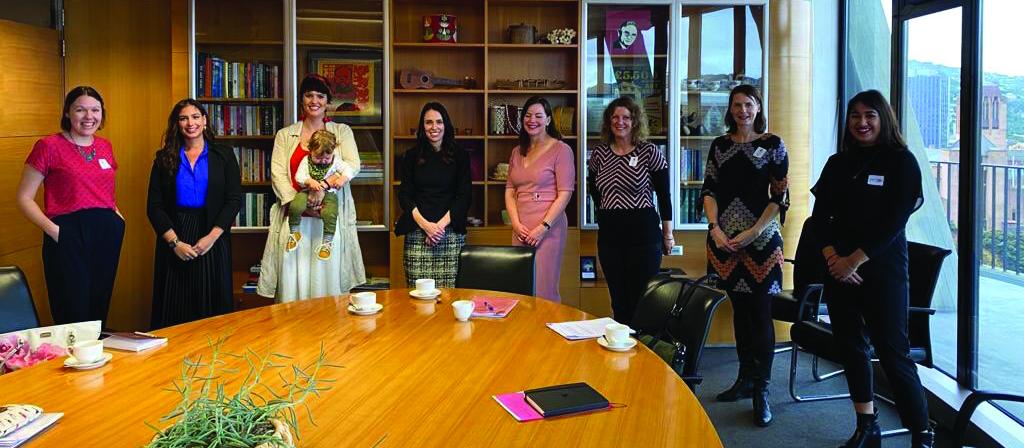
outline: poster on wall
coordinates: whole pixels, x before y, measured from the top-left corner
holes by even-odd
[[[323,76],[328,80],[334,96],[328,106],[327,115],[339,121],[350,124],[380,124],[382,120],[381,80],[383,60],[380,52],[345,52],[326,51],[324,52],[309,52],[309,71]]]
[[[647,53],[643,32],[652,28],[649,9],[618,9],[610,8],[606,11],[605,22],[605,33],[608,52],[613,55],[642,55]]]

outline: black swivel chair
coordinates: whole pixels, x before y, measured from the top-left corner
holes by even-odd
[[[482,289],[529,295],[535,295],[535,249],[531,247],[509,246],[475,246],[467,245],[462,248],[459,257],[459,267],[455,285],[458,288]]]
[[[985,402],[996,401],[1010,401],[1024,403],[1024,396],[1013,394],[988,391],[975,391],[968,396],[961,405],[956,417],[952,435],[954,448],[963,448],[968,439],[967,433],[971,420],[973,414],[979,405]]]
[[[910,356],[913,361],[926,367],[932,367],[932,355],[929,319],[935,312],[931,307],[932,299],[944,259],[951,254],[950,250],[919,243],[908,242],[909,294],[908,321],[908,338],[910,342]],[[841,360],[838,354],[830,324],[817,319],[808,319],[795,323],[791,329],[792,341],[803,350],[825,359],[839,363]],[[848,398],[850,394],[843,394],[808,396],[793,395],[796,401],[812,401],[842,398]],[[883,437],[907,433],[906,428],[883,431]],[[796,369],[796,357],[791,364],[790,380],[792,384]],[[880,366],[875,363],[875,379],[882,379],[885,375],[879,375]],[[882,394],[876,393],[876,398],[891,403],[893,402]],[[886,387],[882,381],[877,381],[880,389]]]
[[[693,391],[704,379],[698,372],[701,355],[707,339],[714,313],[727,296],[724,292],[698,284],[692,280],[664,275],[658,275],[649,282],[646,292],[639,300],[631,326],[640,334],[638,338],[670,365]]]
[[[0,268],[0,334],[5,333],[39,327],[39,322],[31,292],[23,272],[17,266],[5,266]]]

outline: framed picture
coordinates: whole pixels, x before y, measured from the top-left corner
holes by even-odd
[[[618,9],[608,8],[605,14],[605,27],[606,45],[610,54],[642,55],[647,53],[644,40],[644,33],[652,28],[650,10],[644,9]]]
[[[327,115],[340,122],[351,124],[382,124],[383,57],[381,50],[348,50],[344,51],[309,51],[309,73],[318,73],[328,80],[333,91],[332,99],[328,106]]]

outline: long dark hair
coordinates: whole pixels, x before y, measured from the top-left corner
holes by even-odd
[[[204,118],[209,119],[206,109],[197,101],[191,98],[187,98],[176,103],[168,117],[167,126],[163,135],[163,143],[161,148],[156,152],[156,159],[160,166],[172,175],[176,174],[180,163],[180,149],[185,143],[185,139],[178,123],[178,119],[182,110],[188,106],[192,106],[196,108]],[[202,134],[207,143],[211,145],[214,140],[214,135],[209,124],[204,129]]]
[[[728,100],[728,110],[724,118],[724,122],[727,128],[727,132],[731,134],[737,131],[737,124],[731,112],[732,101],[735,95],[739,94],[743,94],[754,100],[758,107],[758,111],[754,118],[753,129],[756,133],[764,133],[766,129],[766,121],[763,108],[763,99],[759,91],[754,86],[746,84],[742,84],[733,88],[730,93]]]
[[[77,86],[70,90],[65,97],[61,119],[61,129],[66,132],[70,132],[71,128],[71,122],[68,116],[71,107],[76,100],[82,96],[88,96],[94,98],[100,103],[101,109],[101,120],[97,129],[102,129],[106,123],[107,115],[104,102],[97,90],[89,86]]]
[[[868,90],[859,93],[849,100],[844,121],[844,131],[840,151],[847,151],[861,145],[854,138],[849,129],[849,117],[855,105],[860,104],[877,112],[879,117],[880,125],[879,133],[876,145],[897,150],[907,150],[907,145],[899,129],[899,125],[891,106],[882,93],[876,90]]]
[[[620,107],[628,110],[632,119],[631,136],[631,144],[638,145],[649,137],[649,133],[646,115],[643,110],[631,97],[626,96],[622,96],[609,103],[603,113],[601,129],[601,138],[604,143],[610,146],[616,140],[611,130],[611,120],[615,110]]]
[[[519,142],[520,154],[525,157],[527,154],[530,143],[530,136],[527,134],[526,129],[523,125],[524,118],[527,111],[532,105],[539,104],[543,107],[545,114],[550,120],[546,128],[546,133],[551,137],[562,140],[562,136],[554,126],[554,120],[552,116],[552,108],[550,104],[545,98],[538,96],[533,96],[526,100],[520,112],[519,122],[520,130],[518,138]]]
[[[455,139],[455,126],[452,122],[446,108],[440,102],[428,102],[423,107],[420,114],[416,134],[416,145],[414,149],[417,151],[417,165],[422,165],[426,163],[426,156],[434,150],[426,135],[424,124],[424,118],[426,113],[431,110],[438,112],[441,116],[444,128],[440,149],[440,156],[442,161],[446,164],[450,164],[454,160],[456,152],[459,148]]]

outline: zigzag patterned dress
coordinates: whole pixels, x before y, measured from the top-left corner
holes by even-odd
[[[733,237],[754,225],[770,202],[779,204],[783,221],[788,204],[788,154],[782,139],[772,134],[765,134],[756,140],[746,143],[736,143],[727,135],[716,138],[712,143],[706,166],[704,184],[701,195],[716,198],[719,214],[717,223],[727,236]],[[708,273],[714,272],[719,276],[718,287],[726,291],[759,295],[780,293],[782,283],[783,245],[779,221],[773,219],[762,234],[742,250],[734,254],[718,249],[709,233],[707,243]],[[697,204],[702,208],[702,200]]]

